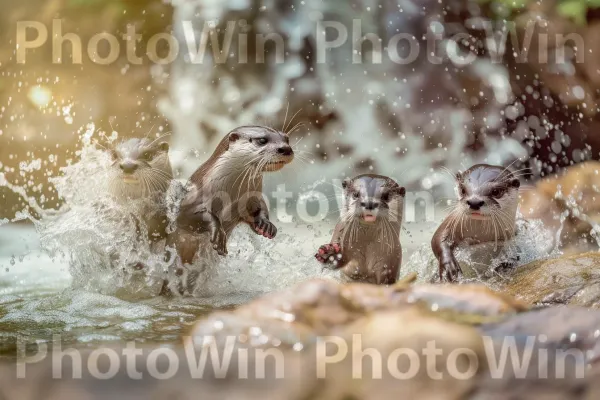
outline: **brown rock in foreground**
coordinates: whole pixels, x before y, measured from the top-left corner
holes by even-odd
[[[341,362],[330,367],[331,374],[319,399],[379,399],[392,398],[394,393],[402,393],[404,398],[435,399],[463,399],[474,389],[478,375],[483,374],[486,369],[484,344],[478,330],[470,326],[448,321],[431,314],[424,313],[416,307],[410,307],[399,311],[387,311],[368,316],[347,327],[341,337],[348,343],[352,343],[350,350],[351,355]],[[439,356],[429,360],[423,352],[432,342],[439,351]],[[348,381],[349,371],[360,372],[365,379]],[[465,372],[463,379],[452,379],[456,371]],[[453,360],[455,349],[461,349],[461,357]],[[351,382],[340,386],[340,382]],[[399,351],[403,354],[395,358]],[[416,369],[417,363],[421,368]]]
[[[28,365],[26,379],[15,379],[15,365],[0,365],[0,398],[22,400],[56,398],[73,399],[206,398],[296,400],[358,400],[407,398],[440,400],[477,399],[599,399],[597,355],[600,332],[600,311],[573,307],[555,307],[530,311],[519,302],[478,285],[410,285],[406,282],[390,287],[356,284],[340,284],[315,279],[280,293],[271,294],[232,311],[217,313],[198,322],[192,331],[200,337],[186,341],[184,347],[170,350],[171,357],[157,357],[155,352],[168,350],[148,347],[141,350],[133,365],[142,378],[131,375],[132,365],[120,354],[120,368],[112,379],[101,380],[86,368],[93,355],[83,354],[83,379],[73,379],[70,357],[57,368],[54,359]],[[108,357],[96,357],[97,371],[109,371]],[[157,379],[155,374],[166,374],[171,364],[177,371],[166,380]],[[62,372],[63,379],[55,379],[57,370]],[[567,350],[569,357],[561,356]]]
[[[431,313],[449,320],[476,323],[499,319],[505,315],[524,310],[525,305],[509,297],[500,294],[480,285],[418,285],[412,286],[402,283],[388,287],[356,283],[341,285],[331,281],[321,280],[312,280],[280,293],[271,294],[243,306],[232,312],[218,312],[197,323],[189,334],[200,342],[204,336],[225,337],[229,335],[243,335],[251,346],[281,345],[291,347],[314,342],[317,336],[341,333],[349,326],[360,319],[378,312],[416,308],[425,313]]]

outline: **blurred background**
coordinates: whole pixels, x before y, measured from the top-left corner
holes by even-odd
[[[430,189],[448,179],[434,173],[442,164],[455,171],[477,161],[507,164],[516,160],[515,169],[529,167],[528,178],[537,179],[568,165],[599,157],[600,144],[598,106],[600,83],[600,2],[596,0],[456,0],[444,1],[422,0],[150,0],[23,0],[18,2],[1,0],[0,27],[0,170],[6,182],[24,188],[24,194],[38,200],[44,207],[55,208],[60,202],[47,178],[58,174],[60,167],[76,160],[82,132],[118,132],[120,138],[171,133],[172,159],[180,178],[186,178],[213,150],[217,141],[234,126],[256,122],[280,127],[294,115],[293,125],[302,123],[294,134],[308,164],[284,172],[284,179],[298,185],[308,185],[316,180],[371,171],[393,176],[404,184]],[[401,66],[384,55],[380,64],[372,62],[379,50],[368,40],[358,46],[358,64],[353,57],[355,42],[372,33],[382,40],[384,54],[390,39],[399,33],[413,36],[422,48],[413,62]],[[219,60],[210,42],[201,63],[190,62],[185,35],[185,22],[190,23],[197,39],[208,21],[214,26],[221,44],[233,26],[235,31],[225,58]],[[318,22],[339,21],[352,37],[354,22],[361,21],[361,34],[328,51],[326,62],[317,62]],[[48,28],[48,40],[42,47],[27,51],[26,63],[16,63],[17,23],[35,20]],[[85,49],[91,38],[102,32],[118,37],[121,47],[115,62],[103,66],[89,57]],[[151,61],[145,53],[153,36],[171,32],[181,45],[175,61],[162,65]],[[63,34],[76,33],[84,48],[80,63],[73,63],[73,46],[68,41],[62,44],[62,60],[53,62],[53,24],[58,19]],[[0,185],[0,218],[11,218],[27,205],[22,196]],[[266,42],[263,61],[256,58],[256,36],[276,33],[284,40],[285,52],[279,59],[274,42]],[[448,55],[458,33],[469,34],[457,43],[460,51],[476,56],[469,65],[458,65]],[[123,36],[133,29],[140,37],[136,52],[143,62],[132,63]],[[491,45],[489,40],[513,29],[504,47]],[[170,52],[166,41],[157,44],[157,53],[164,57]],[[554,36],[576,34],[578,39],[559,42]],[[427,52],[435,52],[440,62],[431,62]],[[102,41],[97,52],[106,54],[109,50]],[[328,29],[325,40],[334,40],[336,33]],[[426,42],[434,36],[438,38],[431,50]],[[494,27],[493,35],[485,31],[486,21]],[[397,52],[405,57],[407,50],[400,44]],[[519,57],[522,48],[529,50],[527,57]],[[239,57],[242,53],[251,55],[244,63]]]

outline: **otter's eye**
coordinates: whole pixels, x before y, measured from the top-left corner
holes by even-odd
[[[466,188],[464,186],[460,186],[459,189],[460,195],[462,196],[466,195]]]
[[[359,199],[360,197],[360,193],[356,192],[355,191],[352,195],[353,198],[355,199]]]
[[[504,193],[503,190],[499,189],[494,189],[493,191],[492,189],[491,196],[497,198],[498,198],[502,197]]]
[[[265,138],[258,138],[260,139],[256,139],[256,143],[261,146],[263,146],[267,144],[268,140]]]
[[[381,195],[381,201],[388,203],[387,202],[389,201],[390,197],[389,193],[386,192]]]
[[[116,151],[114,150],[113,149],[110,153],[112,160],[115,161],[118,159],[118,155]]]
[[[153,157],[153,154],[150,152],[148,151],[143,153],[141,158],[146,161],[151,161]]]

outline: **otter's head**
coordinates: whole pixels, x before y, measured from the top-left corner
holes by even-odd
[[[271,128],[263,126],[242,126],[229,133],[226,139],[228,140],[228,153],[239,161],[243,163],[245,168],[251,167],[262,172],[267,172],[278,171],[294,159],[294,153],[292,148],[289,143],[289,138],[286,134]]]
[[[111,187],[114,194],[134,199],[144,197],[152,193],[166,191],[173,177],[168,153],[169,147],[168,143],[143,139],[134,138],[117,145],[112,152],[112,178]]]
[[[512,172],[505,168],[483,164],[478,164],[461,173],[457,174],[456,178],[457,184],[456,188],[458,199],[458,206],[463,213],[472,219],[480,220],[505,219],[509,217],[514,221],[518,202],[518,190],[520,186],[520,181]]]
[[[344,214],[345,218],[358,218],[362,222],[368,224],[374,224],[383,219],[388,221],[401,223],[403,209],[404,197],[406,192],[404,187],[399,186],[394,180],[384,176],[367,174],[368,175],[361,175],[351,179],[347,178],[342,183],[345,197]]]

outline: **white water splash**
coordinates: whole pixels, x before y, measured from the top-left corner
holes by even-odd
[[[110,195],[110,173],[112,161],[106,151],[98,149],[90,140],[91,135],[84,135],[84,145],[80,153],[80,161],[62,169],[62,175],[51,179],[60,197],[65,203],[62,213],[51,217],[44,216],[34,222],[39,233],[42,247],[46,251],[52,256],[61,256],[68,260],[74,287],[107,294],[116,294],[125,289],[128,295],[140,296],[155,295],[160,289],[166,265],[161,252],[156,251],[147,240],[147,228],[143,222],[144,200],[124,202],[120,202]],[[132,267],[138,262],[142,262],[149,267],[144,273],[137,273]]]
[[[496,249],[495,243],[485,243],[477,245],[460,245],[455,249],[454,254],[462,269],[464,281],[475,281],[484,282],[493,277],[501,276],[505,269],[517,268],[537,260],[560,256],[561,253],[554,244],[552,232],[545,228],[542,222],[538,220],[526,220],[520,218],[516,219],[516,234],[513,240],[504,243]],[[438,273],[438,263],[429,243],[422,246],[410,256],[401,270],[401,277],[412,273],[416,273],[420,282],[437,282],[439,278]]]

